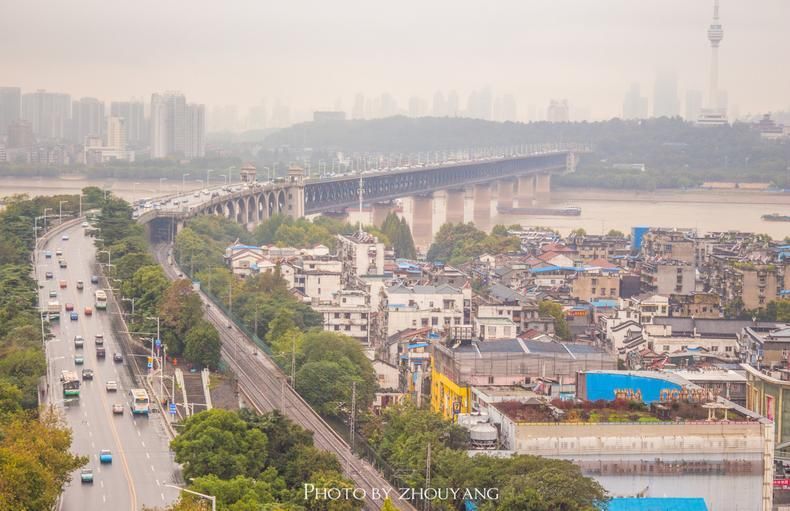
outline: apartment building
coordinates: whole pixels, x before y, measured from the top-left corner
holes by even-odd
[[[338,257],[343,266],[342,280],[343,286],[350,286],[354,284],[356,278],[365,275],[381,275],[385,273],[384,264],[385,247],[383,243],[380,243],[376,237],[362,231],[349,235],[337,235],[338,242]]]
[[[692,263],[675,259],[656,259],[652,258],[644,260],[640,264],[643,291],[664,295],[675,294],[690,294],[696,290],[696,270]]]

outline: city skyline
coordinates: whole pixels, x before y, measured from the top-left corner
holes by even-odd
[[[589,112],[591,120],[620,116],[624,94],[634,81],[642,84],[645,96],[653,98],[648,86],[661,69],[677,74],[680,102],[688,90],[708,90],[710,48],[704,32],[710,22],[712,2],[687,3],[674,0],[636,5],[620,0],[588,6],[564,0],[548,6],[506,2],[472,12],[445,1],[421,7],[419,17],[410,16],[408,5],[373,16],[372,7],[360,2],[317,6],[309,11],[290,6],[247,4],[228,9],[205,3],[186,11],[180,2],[157,7],[163,16],[146,18],[146,40],[136,38],[129,28],[107,26],[96,21],[111,8],[99,3],[65,25],[54,20],[74,18],[66,6],[48,6],[64,14],[43,17],[41,30],[49,37],[32,38],[10,16],[0,23],[0,40],[17,49],[0,57],[4,70],[3,86],[18,86],[27,92],[39,89],[67,92],[74,98],[96,97],[108,102],[144,97],[157,90],[180,90],[209,108],[235,104],[241,115],[265,101],[270,118],[278,100],[296,120],[314,110],[341,109],[352,117],[355,93],[377,98],[386,93],[396,99],[402,111],[432,113],[434,95],[456,93],[464,110],[470,94],[483,90],[514,98],[518,120],[528,120],[531,107],[544,116],[551,99],[568,99],[570,105]],[[721,48],[719,85],[729,93],[729,103],[747,114],[786,109],[789,102],[784,93],[790,86],[790,73],[781,67],[784,20],[790,15],[790,6],[778,0],[763,1],[759,9],[726,0],[721,7],[727,27],[727,44]],[[150,3],[115,6],[112,15],[138,21]],[[31,19],[41,13],[42,4],[35,2],[16,8],[17,19]],[[84,24],[92,28],[95,40],[72,34]],[[283,28],[291,21],[301,29],[301,36]],[[181,21],[176,24],[164,22],[177,11]],[[672,38],[666,38],[666,28],[672,28]],[[758,75],[759,95],[753,90]],[[602,32],[616,35],[602,39]],[[140,29],[139,21],[129,27]]]

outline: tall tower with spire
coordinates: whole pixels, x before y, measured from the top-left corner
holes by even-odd
[[[708,105],[708,109],[715,110],[722,108],[718,100],[719,95],[718,84],[718,49],[723,37],[723,29],[719,19],[719,0],[714,0],[714,6],[713,19],[707,31],[707,36],[711,46],[710,80],[709,84]]]

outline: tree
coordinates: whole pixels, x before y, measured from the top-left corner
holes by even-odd
[[[172,354],[181,354],[185,349],[187,342],[187,335],[193,327],[203,320],[202,301],[192,287],[192,283],[187,279],[180,279],[171,283],[162,296],[159,307],[160,325],[164,327],[168,342],[168,348]]]
[[[625,234],[621,231],[613,229],[611,229],[607,234],[607,236],[614,237],[625,238]]]
[[[570,340],[571,337],[571,333],[567,323],[563,309],[561,304],[548,300],[544,300],[539,303],[539,315],[549,315],[554,318],[555,332],[558,337],[564,340]]]
[[[570,235],[581,236],[585,236],[587,233],[585,229],[581,228],[577,228],[577,229],[571,231]]]
[[[171,442],[171,446],[175,453],[175,460],[184,466],[184,475],[186,479],[203,476],[214,475],[223,479],[229,479],[237,476],[258,477],[266,467],[267,460],[266,456],[268,439],[260,429],[252,428],[234,412],[220,409],[211,409],[192,416],[185,421],[182,433]]]
[[[221,353],[221,345],[219,334],[214,326],[204,319],[200,319],[197,323],[188,330],[185,339],[185,345],[184,356],[189,360],[204,367],[213,368],[217,368],[219,364]]]
[[[87,458],[71,454],[71,433],[54,413],[45,412],[38,420],[20,413],[5,417],[0,424],[0,509],[20,509],[36,511],[47,511],[52,509],[64,486],[69,480],[73,471],[87,463]]]

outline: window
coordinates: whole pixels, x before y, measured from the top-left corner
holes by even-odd
[[[494,385],[494,377],[492,376],[488,376],[488,384],[492,385],[493,383]]]
[[[336,312],[334,314],[334,318],[337,319],[341,318],[340,317],[340,313]]]
[[[435,316],[431,318],[431,325],[434,326],[438,326],[439,322],[438,317]]]
[[[711,346],[711,351],[714,352],[718,352],[719,350],[719,346]]]
[[[610,296],[616,296],[617,290],[616,292],[616,288],[611,288],[610,291]]]
[[[487,329],[488,336],[494,337],[496,334],[496,327],[494,326],[488,326]]]
[[[725,352],[731,353],[733,351],[733,347],[731,346],[726,346],[725,348]]]
[[[597,288],[593,287],[591,289],[591,294],[594,295],[596,294],[596,289]]]
[[[503,328],[503,335],[506,337],[510,337],[511,335],[511,327],[509,326],[507,326]]]
[[[663,345],[663,351],[665,352],[669,352],[670,348],[670,346],[668,345]]]

